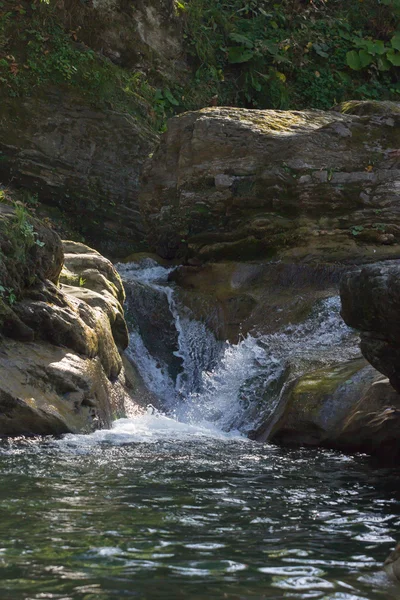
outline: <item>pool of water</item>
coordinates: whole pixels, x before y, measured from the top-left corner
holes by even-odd
[[[400,470],[379,468],[366,456],[351,457],[322,449],[284,449],[269,445],[260,445],[234,434],[224,434],[215,429],[183,424],[150,412],[142,417],[117,422],[113,429],[86,436],[67,435],[63,439],[15,440],[0,444],[1,487],[0,492],[0,597],[5,600],[62,599],[229,599],[293,599],[366,600],[400,598],[400,592],[380,570],[383,561],[400,536]]]

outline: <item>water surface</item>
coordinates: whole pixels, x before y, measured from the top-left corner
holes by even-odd
[[[59,599],[66,600],[123,599],[285,599],[370,600],[400,598],[400,593],[379,569],[400,533],[399,470],[378,468],[365,456],[350,457],[324,449],[286,449],[254,443],[237,435],[221,433],[217,429],[183,424],[149,412],[146,416],[117,422],[112,430],[85,436],[68,435],[61,440],[14,440],[0,445],[1,488],[0,493],[0,574],[1,598],[7,600]]]

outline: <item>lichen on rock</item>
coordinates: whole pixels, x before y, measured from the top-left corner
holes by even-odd
[[[373,102],[358,110],[354,103],[332,111],[266,111],[234,108],[209,108],[172,118],[158,148],[144,168],[140,198],[141,211],[147,227],[149,244],[164,258],[197,259],[201,261],[246,260],[269,258],[290,261],[308,261],[334,263],[359,263],[398,256],[400,249],[400,224],[397,211],[399,195],[398,137],[399,119],[398,104]]]

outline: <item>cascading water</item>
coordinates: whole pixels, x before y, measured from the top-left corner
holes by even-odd
[[[204,323],[196,321],[181,301],[179,292],[168,280],[169,270],[147,261],[138,265],[119,266],[126,284],[131,325],[130,355],[163,412],[151,409],[135,417],[116,421],[112,428],[87,435],[67,435],[60,438],[0,440],[0,503],[2,532],[0,548],[0,595],[7,600],[106,600],[131,598],[137,600],[238,600],[398,600],[398,589],[378,570],[397,539],[400,525],[399,469],[376,469],[366,456],[350,456],[319,448],[286,448],[253,442],[242,435],[272,415],[288,381],[313,366],[348,358],[357,352],[354,336],[341,321],[336,297],[320,301],[303,324],[288,326],[273,335],[247,335],[235,345],[217,341]]]
[[[248,433],[272,417],[286,383],[311,367],[317,368],[329,362],[341,362],[359,354],[355,335],[344,323],[339,315],[340,301],[338,297],[330,297],[317,303],[309,317],[301,324],[287,326],[277,333],[268,335],[247,335],[236,344],[220,343],[204,323],[195,320],[188,309],[180,302],[175,286],[167,281],[172,269],[162,267],[150,259],[145,259],[141,262],[118,266],[128,292],[128,313],[132,329],[128,355],[143,375],[146,384],[156,396],[162,409],[180,421],[203,425],[211,424],[225,431],[234,430]],[[160,359],[158,336],[149,340],[145,323],[160,309],[169,314],[163,320],[172,331],[175,345],[170,347],[170,361]],[[171,375],[171,361],[180,360],[180,369]],[[137,307],[138,285],[146,300]]]

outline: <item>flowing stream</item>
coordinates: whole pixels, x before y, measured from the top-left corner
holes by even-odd
[[[113,428],[88,435],[67,435],[60,439],[14,439],[0,443],[1,489],[0,598],[7,600],[57,600],[158,599],[229,600],[272,599],[371,600],[400,598],[400,593],[381,570],[381,565],[398,538],[400,529],[400,470],[375,466],[374,461],[365,455],[349,456],[328,450],[281,448],[248,440],[247,434],[271,417],[288,380],[309,365],[322,365],[334,357],[349,358],[357,354],[355,335],[340,321],[337,297],[320,301],[302,325],[288,326],[274,335],[246,336],[235,345],[217,341],[204,324],[195,321],[168,280],[168,270],[146,261],[140,265],[119,266],[128,290],[128,315],[132,330],[129,354],[136,364],[158,408],[150,407],[140,416],[115,422]],[[158,316],[155,328],[151,316]]]
[[[144,378],[146,385],[154,394],[162,410],[184,422],[216,427],[224,431],[250,432],[272,417],[286,384],[293,378],[308,369],[321,367],[334,361],[340,362],[359,355],[357,339],[353,331],[348,328],[340,317],[340,298],[336,296],[317,302],[312,312],[305,321],[297,325],[288,325],[277,333],[268,335],[248,335],[235,344],[218,342],[204,324],[195,320],[188,309],[183,305],[175,287],[167,281],[171,270],[160,266],[149,258],[141,262],[118,266],[128,293],[127,312],[131,319],[131,339],[128,354]],[[159,330],[163,325],[172,331],[173,343],[166,358],[159,353]],[[155,317],[155,331],[149,335],[147,324]],[[178,363],[171,367],[171,358]],[[160,310],[165,318],[160,320]]]

